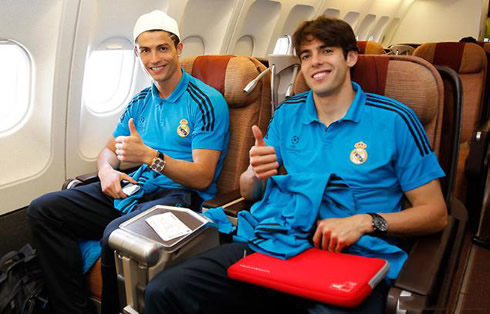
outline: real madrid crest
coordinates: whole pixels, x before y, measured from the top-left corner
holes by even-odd
[[[366,162],[368,158],[368,154],[366,150],[367,146],[364,142],[360,141],[354,145],[355,149],[352,150],[350,155],[350,159],[354,164],[358,165],[362,164]]]
[[[179,125],[177,129],[177,134],[181,137],[186,137],[189,135],[190,131],[190,129],[188,125],[188,121],[186,119],[182,119],[181,121],[180,119]]]

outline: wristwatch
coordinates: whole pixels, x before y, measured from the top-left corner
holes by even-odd
[[[166,163],[165,159],[164,154],[157,150],[157,156],[153,158],[149,166],[152,170],[157,172],[160,173],[164,170]]]
[[[375,236],[376,235],[386,235],[388,228],[388,224],[386,220],[381,216],[375,213],[368,213],[372,218],[372,224]]]

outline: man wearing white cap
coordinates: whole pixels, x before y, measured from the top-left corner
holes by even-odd
[[[178,63],[183,46],[176,21],[160,10],[139,16],[134,28],[135,52],[144,68],[153,80],[153,84],[136,95],[128,105],[108,142],[99,155],[97,162],[99,182],[43,195],[32,202],[28,211],[30,224],[46,280],[52,313],[88,313],[93,312],[86,294],[82,273],[82,259],[77,240],[97,240],[102,238],[102,270],[103,280],[102,313],[118,313],[120,309],[113,254],[108,246],[109,234],[124,221],[158,204],[163,204],[187,207],[199,210],[202,201],[213,197],[216,193],[216,182],[222,167],[229,140],[229,115],[226,101],[219,92],[184,72]],[[129,175],[118,170],[121,161],[142,164],[137,171]],[[132,191],[124,188],[123,180],[135,185]]]

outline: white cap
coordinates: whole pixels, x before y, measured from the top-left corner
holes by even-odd
[[[135,25],[133,32],[135,42],[137,38],[141,33],[152,30],[161,30],[175,34],[180,40],[180,36],[177,22],[163,11],[155,10],[149,13],[141,15],[138,19]]]

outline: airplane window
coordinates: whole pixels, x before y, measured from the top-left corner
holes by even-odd
[[[205,47],[204,42],[202,38],[198,36],[189,36],[183,40],[184,47],[183,52],[181,57],[183,58],[193,56],[197,56],[204,55],[205,53]]]
[[[281,34],[287,34],[292,35],[296,29],[299,24],[303,21],[312,19],[313,15],[314,15],[315,11],[313,7],[308,5],[295,5],[288,15]]]
[[[395,32],[397,29],[400,23],[400,19],[398,18],[394,18],[396,19],[393,19],[387,28],[385,34],[384,34],[382,42],[383,46],[389,46],[393,37]]]
[[[340,11],[336,9],[327,9],[326,11],[325,9],[324,16],[334,18],[338,18],[340,15]]]
[[[380,18],[369,37],[369,40],[374,40],[379,42],[381,40],[383,31],[384,31],[384,27],[385,27],[389,19],[389,17],[388,16],[384,16]]]
[[[118,109],[125,104],[130,92],[132,83],[135,63],[135,58],[132,45],[127,39],[119,38],[112,38],[103,42],[97,49],[92,51],[87,60],[83,89],[83,101],[85,106],[91,111],[96,114],[104,114]]]
[[[245,35],[240,38],[237,42],[233,51],[233,54],[238,55],[246,55],[250,56],[253,55],[254,47],[254,41],[252,37],[247,35]]]
[[[345,15],[344,19],[354,30],[356,26],[360,15],[358,12],[354,12],[353,11],[349,12]]]
[[[375,38],[371,37],[370,39],[368,34],[371,28],[372,24],[375,20],[376,19],[376,15],[371,14],[367,14],[364,19],[360,25],[358,29],[359,33],[359,40],[372,40]]]
[[[0,135],[5,135],[14,131],[16,127],[20,127],[22,122],[27,115],[29,108],[31,93],[31,59],[25,50],[15,42],[10,40],[0,40],[0,95],[2,95],[2,101],[0,101]]]

